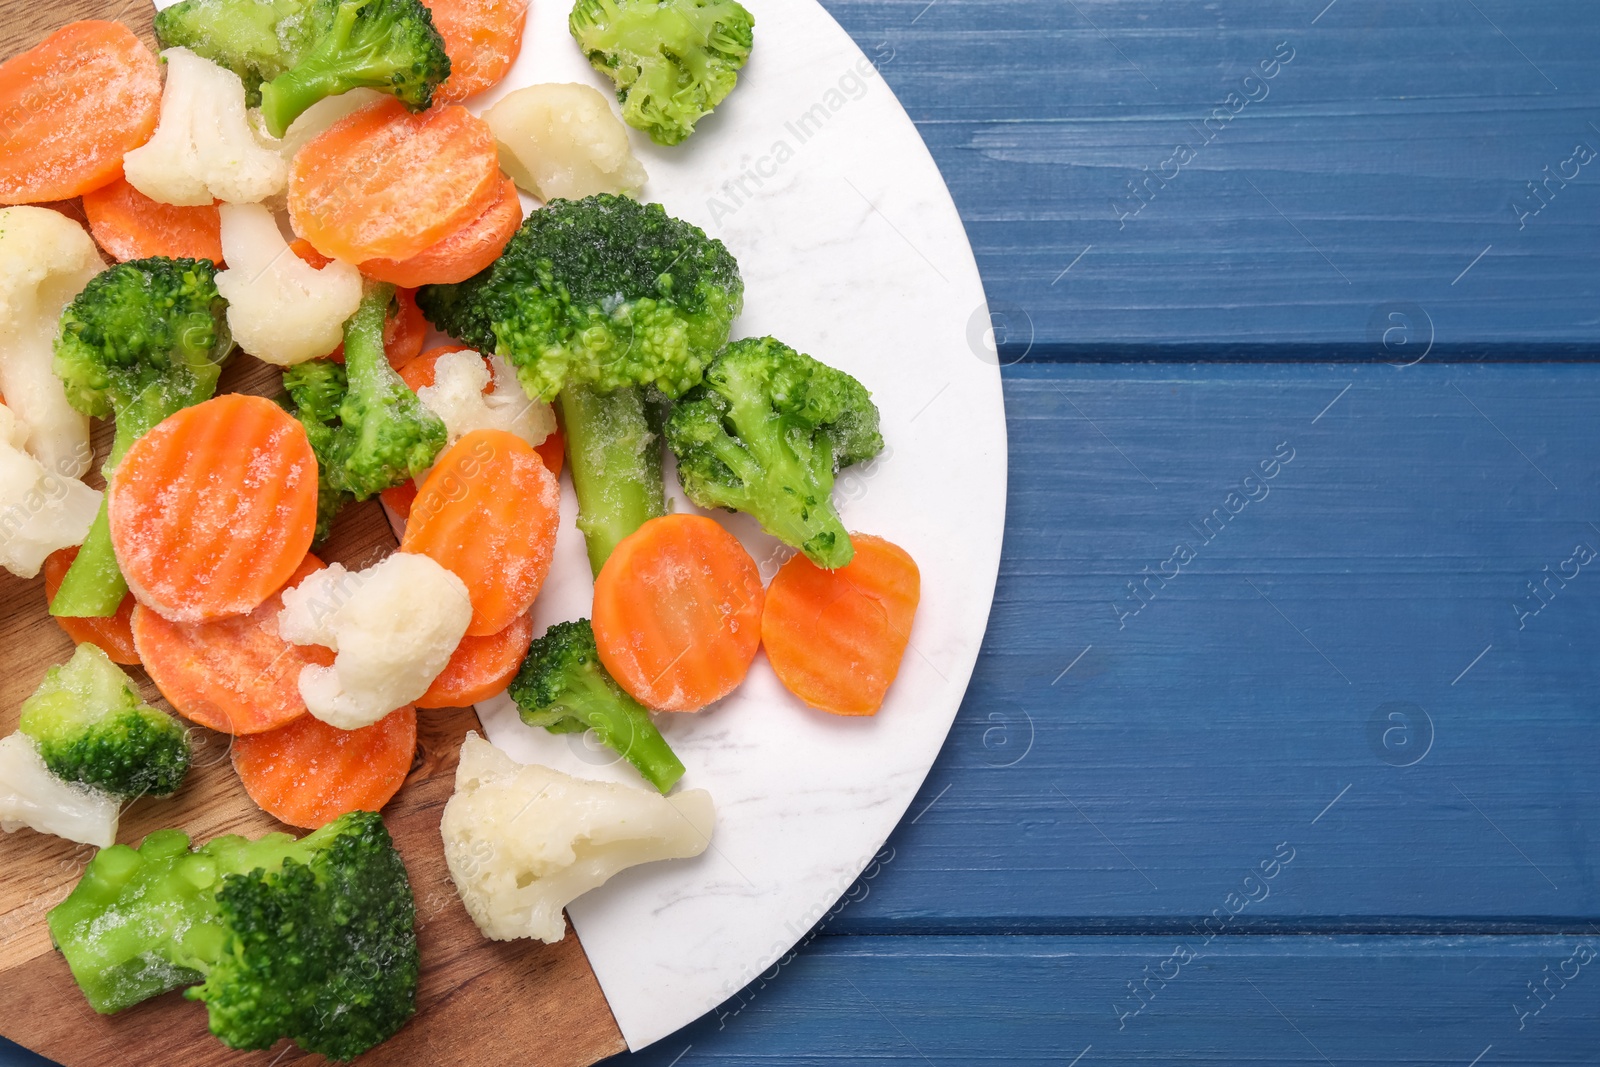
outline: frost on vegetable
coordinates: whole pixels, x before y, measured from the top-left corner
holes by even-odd
[[[38,572],[47,556],[55,551],[82,543],[99,509],[102,494],[75,479],[56,475],[23,449],[28,429],[6,406],[0,404],[0,565],[19,577],[32,579]]]
[[[547,943],[562,940],[566,929],[562,911],[569,902],[629,867],[648,862],[697,856],[708,847],[716,818],[709,793],[694,789],[668,797],[631,787],[576,778],[540,765],[521,765],[475,733],[469,733],[462,746],[454,793],[443,814],[441,828],[449,871],[467,910],[485,936],[496,941],[535,937]]]
[[[361,729],[422,696],[446,666],[470,623],[472,611],[465,583],[427,556],[397,552],[365,571],[353,572],[336,563],[307,577],[301,584],[283,593],[284,608],[277,621],[281,637],[292,644],[320,644],[338,653],[332,667],[307,665],[299,676],[299,690],[313,716],[342,730]]]
[[[508,94],[482,115],[498,141],[502,168],[520,187],[544,199],[578,199],[596,193],[636,195],[647,179],[646,173],[631,151],[626,128],[613,112],[609,101],[597,89],[581,84],[554,83],[530,86]]]
[[[54,210],[27,206],[0,209],[0,339],[0,395],[27,427],[26,450],[50,471],[64,478],[77,478],[87,471],[93,455],[89,443],[89,418],[69,405],[63,385],[52,370],[53,347],[62,310],[105,265],[92,239],[81,226]]]
[[[382,101],[388,95],[375,89],[357,88],[338,95],[323,99],[306,110],[289,126],[279,144],[280,153],[286,161],[292,161],[293,157],[300,149],[347,116],[372,104]]]
[[[230,203],[255,203],[286,189],[287,165],[275,146],[260,143],[247,118],[244,86],[239,76],[182,47],[167,49],[160,54],[168,67],[159,123],[150,141],[124,156],[125,177],[135,188],[158,202],[181,206],[202,206],[220,200]]]
[[[418,390],[417,397],[443,421],[448,432],[448,445],[476,429],[495,429],[510,432],[535,446],[541,444],[555,428],[554,411],[549,403],[529,399],[523,391],[513,370],[501,357],[491,357],[488,367],[478,353],[469,350],[444,354],[435,361],[435,383]],[[493,389],[485,393],[492,380]]]
[[[220,209],[223,252],[229,267],[216,276],[217,289],[228,301],[228,322],[236,342],[251,355],[279,366],[290,366],[329,354],[343,341],[343,325],[361,304],[362,282],[356,267],[335,260],[318,270],[288,251],[288,246],[271,213],[263,206],[223,204]]]
[[[67,782],[50,773],[34,742],[21,732],[0,739],[0,830],[9,833],[25,827],[71,841],[103,848],[114,844],[118,827],[120,806],[116,798],[103,792]]]

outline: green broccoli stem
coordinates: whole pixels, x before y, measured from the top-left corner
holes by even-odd
[[[261,86],[261,114],[273,136],[281,138],[299,115],[321,100],[366,83],[361,79],[359,71],[347,69],[348,58],[344,53],[364,2],[345,2],[340,5],[329,33],[310,54],[305,56],[291,68]]]
[[[638,770],[640,774],[665,796],[685,773],[685,768],[652,721],[649,711],[597,669],[572,671],[571,686],[562,697],[561,709],[581,724],[577,729],[591,728],[606,746],[619,754]]]
[[[604,395],[584,386],[569,383],[558,396],[569,464],[580,509],[576,524],[585,537],[591,567],[596,576],[618,544],[647,521],[666,514],[660,439],[650,428],[643,388],[626,388]]]

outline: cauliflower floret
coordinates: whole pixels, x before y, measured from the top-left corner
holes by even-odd
[[[387,99],[389,95],[376,89],[356,88],[335,96],[322,99],[302,113],[287,129],[279,145],[279,152],[286,161],[292,161],[293,157],[301,148],[342,119],[358,110]],[[252,112],[252,117],[258,117],[260,112]]]
[[[290,251],[271,213],[260,205],[224,205],[220,205],[222,249],[229,268],[216,274],[217,291],[228,301],[227,318],[233,337],[245,351],[271,364],[289,366],[330,354],[343,340],[343,322],[356,312],[363,292],[358,268],[336,260],[317,270]]]
[[[638,788],[577,778],[541,765],[522,765],[474,733],[469,733],[461,748],[455,791],[444,810],[441,827],[449,871],[467,910],[486,937],[499,941],[535,937],[549,944],[565,937],[563,907],[627,867],[647,862],[698,856],[708,847],[716,816],[706,790],[690,790],[666,797]]]
[[[425,555],[398,552],[364,571],[351,572],[337,563],[317,572],[283,594],[284,607],[278,618],[279,635],[293,644],[321,644],[338,652],[333,667],[305,666],[297,684],[311,714],[343,731],[363,728],[422,696],[448,663],[470,623],[472,613],[467,590],[461,579]]]
[[[120,805],[116,798],[94,789],[66,782],[51,774],[33,741],[24,734],[14,733],[0,740],[0,831],[11,833],[24,826],[71,841],[105,848],[114,845],[119,823]]]
[[[518,186],[548,201],[554,198],[580,199],[595,193],[637,194],[648,177],[631,151],[627,131],[604,95],[588,85],[556,83],[530,86],[508,94],[482,115],[499,142],[501,167]]]
[[[102,494],[75,479],[56,475],[23,449],[28,429],[6,406],[0,404],[0,565],[21,578],[35,577],[46,557],[57,549],[82,544],[99,509]]]
[[[158,126],[150,141],[124,156],[124,172],[129,183],[155,201],[180,206],[203,206],[218,199],[231,203],[254,203],[285,190],[288,166],[275,147],[260,143],[246,116],[244,85],[239,76],[183,48],[168,48],[160,54],[168,67]]]
[[[92,457],[88,417],[71,408],[61,380],[52,371],[53,347],[62,310],[104,266],[94,242],[81,226],[54,210],[25,206],[0,210],[0,349],[0,393],[27,427],[26,448],[47,470],[64,478],[77,478],[88,470]]]
[[[497,429],[515,434],[534,446],[541,444],[555,428],[554,411],[549,403],[529,399],[519,384],[514,370],[500,356],[491,357],[487,367],[480,353],[468,350],[444,354],[436,360],[434,384],[418,390],[418,398],[446,424],[449,444],[470,432],[480,429]],[[493,390],[485,395],[484,390],[491,382],[491,365]]]

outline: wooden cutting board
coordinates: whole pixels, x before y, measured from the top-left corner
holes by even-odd
[[[468,730],[482,730],[471,709],[420,711],[417,760],[406,784],[383,814],[407,864],[417,903],[422,972],[417,1015],[400,1034],[357,1061],[365,1065],[494,1065],[535,1062],[543,1067],[585,1067],[626,1047],[581,947],[572,933],[558,944],[488,942],[470,921],[448,877],[439,831],[441,809],[451,794],[459,744]],[[285,1041],[263,1053],[233,1052],[209,1035],[205,1008],[173,992],[112,1017],[93,1014],[50,941],[44,915],[73,888],[94,849],[24,830],[0,838],[0,1034],[69,1067],[121,1064],[264,1065],[313,1060]],[[231,769],[228,736],[195,727],[196,766],[177,798],[139,801],[123,814],[118,841],[134,845],[155,828],[181,827],[199,842],[227,832],[255,836],[285,828],[251,803]],[[16,730],[20,703],[37,685],[48,666],[68,659],[74,644],[47,614],[42,578],[24,582],[0,570],[0,737]],[[83,18],[119,18],[154,46],[149,0],[0,0],[0,56],[7,57],[32,46],[58,26]],[[393,549],[396,543],[376,500],[345,511],[322,558],[353,566],[369,564]],[[243,355],[224,374],[221,389],[271,395],[279,391],[277,371]],[[143,672],[133,668],[148,700],[167,707]],[[103,458],[110,439],[110,425],[96,425],[97,453]]]

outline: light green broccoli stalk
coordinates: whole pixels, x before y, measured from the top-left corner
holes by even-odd
[[[576,523],[584,538],[593,573],[597,574],[618,544],[650,519],[666,514],[660,437],[649,426],[643,389],[633,388],[602,394],[586,386],[570,385],[559,393],[557,403],[565,430],[568,464],[580,508]]]
[[[577,0],[569,18],[569,30],[594,67],[613,79],[624,120],[664,146],[680,143],[692,133],[698,120],[713,110],[734,87],[752,48],[754,18],[736,0]]]
[[[734,509],[754,516],[768,532],[800,551],[822,568],[836,569],[850,562],[854,548],[831,500],[836,471],[879,454],[883,446],[877,409],[861,382],[769,337],[732,342],[707,371],[704,383],[684,396],[666,422],[665,437],[678,461],[678,477],[689,498],[701,507]]]
[[[225,316],[226,302],[215,289],[215,266],[211,261],[155,257],[121,263],[94,277],[62,313],[53,366],[74,409],[94,417],[115,417],[115,439],[102,471],[108,479],[132,443],[172,413],[208,399],[214,394],[223,362],[234,346]],[[53,615],[71,617],[107,617],[116,613],[127,590],[113,548],[104,505],[50,605]]]

